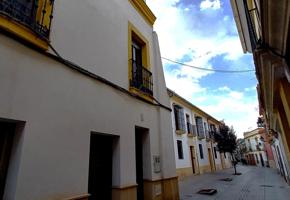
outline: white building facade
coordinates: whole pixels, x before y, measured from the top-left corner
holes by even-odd
[[[170,104],[166,89],[159,49],[157,36],[153,29],[155,17],[143,0],[127,0],[117,1],[99,0],[95,1],[87,0],[80,1],[74,0],[55,1],[51,0],[30,1],[18,0],[2,0],[0,4],[0,44],[0,126],[2,146],[0,150],[1,161],[0,194],[0,199],[9,200],[70,199],[133,199],[179,199],[173,145]]]
[[[262,167],[266,167],[267,166],[268,160],[265,150],[264,145],[264,141],[261,140],[261,136],[259,133],[259,129],[263,129],[261,128],[256,128],[256,129],[244,133],[244,136],[246,148],[247,149],[246,158],[248,162],[248,164]]]
[[[215,119],[180,96],[168,88],[168,92],[170,99],[171,107],[173,111],[171,116],[172,122],[172,131],[174,143],[176,170],[180,179],[193,174],[201,174],[207,172],[212,172],[230,167],[231,165],[230,157],[220,153],[217,148],[217,145],[214,140],[214,134],[219,131],[219,126],[220,122]]]

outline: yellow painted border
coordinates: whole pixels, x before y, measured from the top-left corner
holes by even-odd
[[[149,42],[134,25],[130,22],[128,22],[128,80],[131,80],[132,78],[132,73],[131,75],[132,67],[131,63],[132,57],[132,38],[133,38],[139,41],[143,44],[142,49],[142,63],[143,63],[145,68],[149,70],[150,70],[150,56],[149,51],[150,45],[149,47]],[[135,88],[131,87],[129,82],[129,91],[141,97],[150,101],[153,101],[153,97]]]
[[[0,28],[1,28],[15,35],[20,38],[25,40],[40,48],[44,50],[47,50],[48,48],[48,41],[46,41],[38,37],[33,31],[21,24],[4,16],[0,15]]]
[[[129,0],[129,1],[131,4],[145,20],[149,25],[153,26],[154,22],[156,21],[156,17],[147,5],[144,0]]]

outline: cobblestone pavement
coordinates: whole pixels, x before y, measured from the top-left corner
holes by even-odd
[[[187,177],[187,178],[179,182],[180,199],[183,200],[290,200],[290,187],[278,173],[276,169],[265,168],[259,167],[249,166],[245,166],[237,165],[237,171],[242,173],[242,175],[233,175],[234,169],[232,168],[214,173],[210,173],[201,175]],[[199,194],[196,192],[201,189],[207,189],[212,188],[217,189],[217,193],[211,196]],[[226,178],[232,178],[232,181],[227,182],[219,180]]]

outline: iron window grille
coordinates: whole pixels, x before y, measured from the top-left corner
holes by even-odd
[[[132,77],[130,81],[130,86],[135,88],[143,92],[152,96],[153,94],[153,84],[152,73],[147,69],[137,62],[133,60],[131,60],[132,64],[132,73],[131,71]]]
[[[39,8],[39,4],[40,0],[0,0],[0,14],[12,19],[20,23],[25,26],[31,30],[43,39],[49,39],[49,35],[51,26],[51,22],[53,17],[52,13],[53,9],[54,0],[43,0],[43,4],[41,8]],[[48,12],[47,7],[49,3],[51,7],[51,12]],[[37,15],[38,12],[40,12],[40,16],[38,18]],[[48,22],[47,24],[47,20],[48,18]],[[38,10],[41,9],[40,11]]]
[[[198,137],[204,137],[205,133],[203,125],[202,118],[200,117],[196,117],[196,124]]]
[[[251,9],[250,10],[247,1],[248,0],[244,0],[245,10],[246,15],[247,23],[249,27],[250,40],[252,45],[252,50],[255,50],[258,44],[260,44],[262,39],[261,23],[259,10],[257,8],[256,1],[254,1],[255,3],[255,8]]]
[[[192,123],[187,122],[187,126],[188,134],[193,134],[191,135],[196,136],[196,126],[191,124]]]
[[[180,130],[185,132],[186,130],[185,125],[184,112],[183,108],[178,105],[174,105],[174,112],[175,124],[176,130]]]

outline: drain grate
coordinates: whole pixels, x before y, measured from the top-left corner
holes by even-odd
[[[232,178],[224,178],[219,180],[229,182],[233,180]]]
[[[208,195],[212,195],[218,192],[217,191],[216,189],[202,189],[197,192],[199,194]]]
[[[259,185],[262,187],[273,187],[273,185]]]

